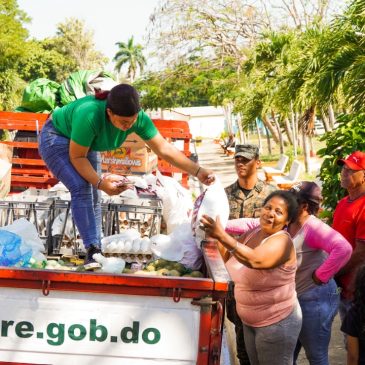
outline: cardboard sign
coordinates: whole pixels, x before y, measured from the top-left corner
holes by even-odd
[[[131,174],[135,173],[142,174],[150,173],[157,168],[157,161],[158,163],[157,155],[153,153],[139,136],[133,133],[134,134],[129,135],[127,140],[118,148],[114,150],[104,152],[101,154],[103,169],[105,171],[122,174]]]
[[[191,299],[182,299],[177,303],[166,297],[149,297],[122,295],[53,291],[46,298],[40,290],[9,288],[1,288],[0,297],[2,309],[0,313],[0,360],[5,361],[59,365],[70,364],[87,365],[94,363],[101,365],[113,365],[128,364],[132,365],[153,364],[196,364],[199,339],[200,308],[191,304]]]

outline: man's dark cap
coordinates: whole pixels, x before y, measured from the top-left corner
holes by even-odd
[[[321,192],[321,188],[314,182],[308,181],[302,181],[292,186],[290,190],[293,193],[298,197],[305,201],[312,202],[316,204],[320,205],[323,199]]]
[[[234,157],[243,157],[249,159],[247,160],[251,160],[259,157],[259,148],[257,145],[249,144],[241,144],[235,146],[235,153]]]

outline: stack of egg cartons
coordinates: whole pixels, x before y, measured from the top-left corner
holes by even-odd
[[[119,257],[124,259],[128,263],[136,262],[143,264],[150,262],[152,259],[151,242],[148,237],[141,237],[140,233],[135,229],[128,229],[121,233],[105,237],[102,240],[102,252],[104,256],[109,257]]]

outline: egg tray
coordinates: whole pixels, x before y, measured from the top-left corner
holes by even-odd
[[[106,257],[116,257],[121,258],[127,262],[125,263],[136,263],[146,265],[156,259],[153,254],[152,252],[144,253],[131,253],[124,252],[120,253],[101,253]]]

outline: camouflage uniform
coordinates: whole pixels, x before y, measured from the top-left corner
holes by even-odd
[[[262,204],[267,195],[276,190],[274,186],[267,184],[259,179],[247,197],[240,188],[237,180],[235,183],[225,188],[230,207],[230,214],[229,219],[244,218],[252,218],[259,217]],[[245,348],[242,322],[236,311],[236,303],[233,292],[229,293],[226,302],[226,306],[227,318],[235,325],[237,352],[237,356],[241,365],[251,365]]]
[[[239,186],[238,179],[236,182],[229,186],[225,188],[226,193],[229,203],[230,208],[230,212],[229,219],[246,218],[255,218],[260,216],[260,210],[263,202],[267,195],[269,195],[273,191],[277,189],[273,186],[268,184],[260,180],[258,180],[251,192],[246,196]]]

